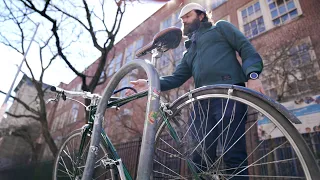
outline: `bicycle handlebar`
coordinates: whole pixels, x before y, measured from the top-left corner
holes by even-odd
[[[89,92],[83,91],[84,92],[68,91],[58,87],[52,86],[51,86],[50,90],[57,93],[64,95],[78,96],[82,96],[81,97],[89,99],[98,98],[99,98],[100,100],[101,96],[97,94],[93,94]]]
[[[58,87],[52,86],[50,88],[51,92],[52,91],[62,95],[63,100],[66,100],[66,95],[76,96],[80,96],[84,98],[91,99],[96,98],[100,99],[102,97],[98,94],[93,94],[89,92],[83,91],[84,92],[68,91]],[[136,93],[138,93],[137,90],[131,87],[123,87],[113,92],[113,94],[115,94],[122,91],[126,89],[129,89],[135,92]],[[113,101],[119,99],[119,97],[112,97],[111,96],[110,101]]]

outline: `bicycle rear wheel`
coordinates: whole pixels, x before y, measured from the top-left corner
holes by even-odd
[[[84,140],[84,145],[82,149],[82,154],[79,153],[80,149],[79,150],[82,137],[82,130],[80,129],[71,133],[66,139],[59,150],[56,158],[54,164],[53,176],[53,180],[64,180],[64,179],[68,180],[72,179],[73,180],[80,180],[84,171],[85,163],[89,149],[90,143],[90,136],[86,136]],[[97,158],[95,161],[94,174],[92,179],[97,180],[108,180],[106,179],[114,180],[118,179],[115,174],[116,170],[109,167],[105,167],[102,162],[102,161],[107,159],[110,154],[101,142],[100,144],[100,148],[98,152]]]
[[[242,87],[227,85],[218,85],[199,88],[184,95],[178,99],[169,106],[169,110],[172,114],[167,121],[163,119],[159,124],[159,128],[156,135],[156,142],[155,147],[153,179],[239,179],[243,180],[250,179],[316,179],[320,176],[318,167],[313,155],[308,147],[302,137],[290,121],[298,121],[293,115],[288,112],[279,104],[261,95]],[[265,127],[259,135],[258,132],[260,127]]]

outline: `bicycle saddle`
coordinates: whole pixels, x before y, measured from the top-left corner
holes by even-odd
[[[176,27],[170,27],[161,31],[156,34],[151,42],[137,51],[136,56],[139,57],[140,57],[149,53],[154,49],[158,49],[158,51],[166,52],[167,50],[176,48],[177,47],[178,47],[180,42],[182,38],[182,30]]]

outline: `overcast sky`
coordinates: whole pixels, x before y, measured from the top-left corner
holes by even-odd
[[[163,2],[153,3],[148,2],[140,4],[128,5],[123,20],[117,39],[122,38],[155,12],[165,4]],[[0,90],[5,92],[9,91],[10,86],[13,81],[15,75],[17,71],[17,65],[21,63],[23,57],[19,54],[13,50],[1,44],[0,45],[1,58],[0,65],[0,75],[1,79],[0,84]],[[53,85],[57,85],[61,82],[68,83],[76,77],[74,73],[66,67],[66,65],[63,61],[58,59],[59,60],[54,62],[54,63],[45,74],[44,82]],[[82,61],[77,63],[78,70],[82,71],[86,67],[96,60],[96,58],[91,58],[86,61]],[[29,52],[27,56],[28,59],[32,59],[32,54],[39,54],[38,50],[35,43],[33,43]],[[4,100],[5,95],[0,93],[0,100],[1,106]],[[22,76],[21,72],[15,84],[18,84]],[[27,72],[25,64],[23,70]],[[40,25],[39,30],[42,29]]]

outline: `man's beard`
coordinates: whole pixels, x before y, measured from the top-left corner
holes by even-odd
[[[197,30],[200,26],[200,20],[197,18],[196,18],[189,24],[184,24],[183,27],[183,33],[186,37],[187,36]]]

